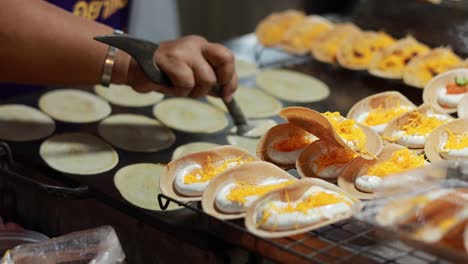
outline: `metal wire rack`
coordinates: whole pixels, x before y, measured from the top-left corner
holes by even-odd
[[[262,242],[270,245],[275,248],[299,258],[305,262],[316,263],[426,263],[449,263],[430,254],[411,247],[396,239],[390,234],[375,228],[368,224],[355,219],[349,219],[307,233],[278,239],[267,239],[255,237]],[[207,217],[214,218],[205,213],[200,207],[200,203],[184,203],[160,193],[157,198],[160,206],[164,211],[172,202],[194,211]],[[215,219],[224,226],[233,228],[238,232],[249,233],[241,222]],[[283,262],[287,257],[284,258],[274,259]]]

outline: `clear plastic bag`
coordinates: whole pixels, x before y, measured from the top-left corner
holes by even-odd
[[[125,255],[122,249],[118,238],[113,228],[109,226],[104,226],[97,228],[73,233],[60,237],[52,239],[39,243],[27,244],[18,246],[6,252],[2,260],[2,264],[24,264],[28,263],[43,264],[57,264],[61,263],[72,264],[86,263],[95,264],[109,264],[124,263]]]
[[[460,162],[450,163],[446,162],[427,166],[416,170],[406,172],[400,175],[393,176],[383,182],[378,191],[378,198],[373,200],[362,203],[361,207],[355,208],[356,212],[355,217],[361,220],[372,224],[392,234],[414,246],[427,250],[432,253],[454,261],[468,263],[468,181],[464,178],[468,164]]]

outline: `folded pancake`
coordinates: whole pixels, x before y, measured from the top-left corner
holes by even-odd
[[[336,182],[346,168],[356,159],[362,159],[356,152],[352,151],[349,147],[340,145],[335,142],[328,139],[322,139],[314,142],[307,146],[300,154],[296,162],[296,167],[299,174],[303,177],[316,177],[331,182]]]
[[[400,115],[416,108],[416,107],[412,102],[399,92],[393,91],[389,91],[372,95],[361,100],[354,105],[348,113],[347,118],[355,120],[371,128],[379,134],[382,134],[388,123]]]
[[[349,165],[354,159],[359,158],[372,160],[382,151],[382,142],[378,134],[369,128],[354,121],[343,117],[337,112],[327,112],[323,114],[307,108],[301,107],[289,107],[281,110],[280,115],[294,125],[316,136],[319,140],[306,144],[301,145],[302,149],[296,161],[296,167],[299,174],[303,177],[319,177],[334,182],[341,173],[345,167]]]
[[[315,43],[312,47],[311,51],[314,58],[320,61],[327,63],[335,63],[337,53],[342,44],[350,37],[360,32],[360,29],[353,24],[349,23],[343,24],[338,24],[331,30],[323,34],[316,39]]]
[[[453,113],[457,111],[457,108],[464,96],[468,94],[468,69],[453,69],[440,74],[433,78],[429,82],[425,87],[423,93],[423,99],[424,103],[430,104],[448,113]]]
[[[257,161],[258,158],[239,148],[231,146],[222,146],[205,151],[193,153],[174,160],[167,164],[161,178],[160,185],[162,193],[166,195],[182,201],[200,201],[203,193],[210,181],[223,172],[231,168],[253,161]]]
[[[290,169],[295,167],[296,161],[300,154],[306,147],[317,139],[315,136],[300,128],[290,123],[286,123],[284,124],[280,124],[273,127],[262,136],[257,146],[256,152],[258,157],[262,160],[270,162],[284,169]]]
[[[274,13],[268,16],[261,21],[257,26],[255,30],[255,33],[259,42],[263,45],[267,47],[278,45],[281,41],[288,30],[294,26],[302,22],[305,18],[304,13],[299,11],[293,10],[286,10],[286,11]]]
[[[330,112],[322,113],[303,107],[287,107],[280,112],[280,116],[287,120],[291,123],[314,135],[318,138],[322,140],[326,139],[327,141],[337,143],[333,145],[339,145],[348,148],[364,158],[373,159],[379,154],[382,149],[382,142],[378,134],[368,127],[358,123],[355,121],[341,116],[339,112]]]
[[[257,199],[270,192],[283,187],[293,184],[297,179],[290,174],[268,162],[259,161],[243,164],[221,174],[209,183],[203,195],[202,202],[202,206],[204,211],[213,216],[222,219],[232,219],[241,218],[245,216],[246,209]]]
[[[457,190],[452,188],[442,188],[438,189],[432,190],[426,192],[413,195],[408,195],[397,199],[393,199],[382,207],[376,216],[376,220],[379,225],[391,227],[406,226],[415,226],[418,224],[418,220],[423,216],[426,218],[438,210],[440,210],[440,206],[431,206],[436,204],[435,201],[446,201],[450,199]]]
[[[258,236],[271,238],[289,236],[304,233],[350,217],[353,212],[353,207],[358,201],[334,185],[318,179],[302,179],[293,184],[282,188],[269,193],[255,201],[253,205],[249,207],[245,220],[245,225],[249,231]]]
[[[399,40],[395,43],[376,53],[369,65],[369,73],[375,76],[393,79],[399,79],[403,77],[403,73],[410,60],[415,57],[429,52],[429,47],[419,42],[415,39],[409,36]]]
[[[415,153],[414,151],[396,144],[390,144],[386,144],[386,145],[375,161],[370,161],[361,159],[355,161],[346,168],[338,179],[338,185],[344,190],[354,196],[361,199],[371,199],[375,197],[375,192],[385,178],[406,171],[423,166],[427,164],[425,160],[424,155]]]
[[[452,120],[453,118],[445,113],[438,111],[430,106],[428,105],[422,105],[416,109],[401,115],[390,122],[387,126],[382,135],[385,140],[399,144],[412,149],[423,149],[426,142],[426,140],[431,132],[438,127]]]
[[[468,68],[468,58],[467,58],[455,66],[450,69],[459,69]]]
[[[468,160],[468,119],[458,119],[443,125],[437,128],[429,134],[425,146],[425,151],[428,158],[431,162],[434,162],[442,160]]]
[[[407,84],[419,88],[423,88],[432,78],[441,73],[446,71],[459,64],[461,60],[451,49],[447,48],[438,48],[431,50],[428,54],[420,55],[411,60],[405,69],[403,75],[403,81]]]
[[[308,17],[298,24],[291,28],[285,33],[281,42],[281,47],[285,50],[292,53],[299,54],[304,54],[308,52],[314,44],[315,40],[322,34],[329,31],[333,28],[333,24],[326,19],[320,16],[313,15]]]
[[[390,36],[383,32],[363,31],[352,36],[341,45],[337,53],[337,59],[340,65],[346,68],[354,70],[363,70],[368,68],[375,55],[380,51],[393,44],[396,41]]]

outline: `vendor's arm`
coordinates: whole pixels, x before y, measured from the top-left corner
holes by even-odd
[[[60,85],[84,85],[100,83],[103,65],[108,47],[105,45],[93,40],[93,36],[113,33],[113,29],[104,25],[69,13],[44,1],[34,0],[3,0],[0,10],[0,65],[0,82],[11,82],[35,84]],[[224,97],[229,98],[235,89],[236,81],[232,54],[225,48],[216,44],[210,43],[199,37],[186,37],[173,41],[163,42],[155,55],[156,64],[167,73],[176,87],[172,88],[154,85],[145,77],[140,69],[125,52],[118,51],[112,75],[112,83],[124,83],[132,85],[136,90],[143,91],[155,90],[180,96],[190,96],[197,97],[208,92],[209,88],[217,82],[224,86]]]

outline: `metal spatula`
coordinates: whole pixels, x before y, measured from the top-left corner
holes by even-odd
[[[171,81],[166,74],[158,69],[154,63],[153,57],[155,52],[159,46],[155,43],[148,41],[131,37],[124,34],[113,34],[111,35],[96,36],[94,39],[98,41],[118,48],[126,52],[133,57],[140,66],[149,79],[155,83],[161,85],[172,86]],[[247,134],[253,127],[247,123],[245,116],[234,99],[227,103],[223,98],[223,101],[227,108],[234,123],[237,128],[237,134],[243,136],[247,136]],[[221,88],[218,84],[213,87],[214,93],[221,94]]]

